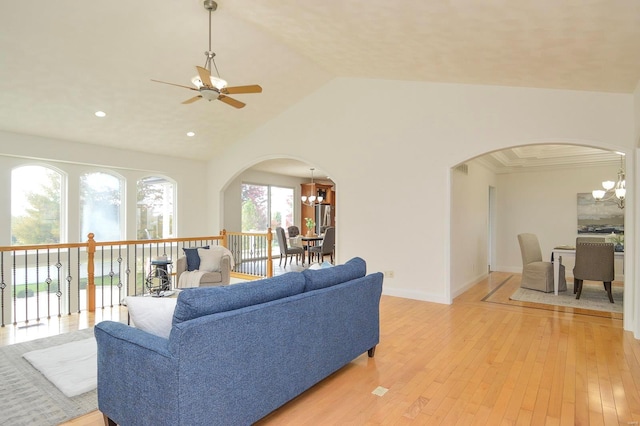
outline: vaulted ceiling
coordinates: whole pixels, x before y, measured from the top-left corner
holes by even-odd
[[[208,15],[201,0],[162,1],[140,0],[111,0],[99,3],[83,0],[5,1],[0,3],[0,130],[191,158],[210,158],[337,76],[632,93],[640,80],[640,2],[636,0],[596,1],[572,0],[423,1],[337,0],[316,1],[282,0],[220,0],[212,18],[212,45],[220,75],[232,85],[261,84],[264,93],[234,96],[248,105],[238,110],[220,102],[199,101],[186,106],[180,103],[194,95],[187,89],[150,82],[155,79],[189,86],[197,65],[203,66],[208,45]],[[102,120],[94,116],[97,109],[108,113]],[[189,130],[197,134],[192,137],[185,136]]]

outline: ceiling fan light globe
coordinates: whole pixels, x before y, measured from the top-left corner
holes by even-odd
[[[219,90],[221,90],[227,87],[227,82],[223,79],[210,75],[211,85]]]
[[[209,101],[215,100],[219,98],[220,94],[215,88],[211,88],[203,87],[199,89],[201,96]]]
[[[204,86],[203,85],[201,80],[199,76],[194,76],[191,80],[192,84],[197,88],[199,89]]]
[[[210,86],[215,87],[219,91],[227,87],[228,83],[223,79],[214,76],[210,76]],[[199,89],[203,87],[204,87],[202,81],[199,76],[194,76],[191,80],[192,83],[195,87]]]

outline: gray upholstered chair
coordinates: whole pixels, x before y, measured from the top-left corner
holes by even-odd
[[[611,287],[615,275],[614,268],[614,243],[592,243],[577,243],[576,250],[575,266],[573,270],[574,280],[574,293],[576,293],[576,299],[580,299],[584,280],[602,281],[611,303],[614,303]]]
[[[301,247],[289,247],[286,235],[284,229],[281,227],[276,227],[276,234],[280,250],[280,265],[282,265],[282,259],[284,255],[285,262],[284,266],[286,267],[288,257],[295,255],[296,257],[296,262],[298,265],[300,255],[302,255],[302,261],[304,266],[304,256],[305,250]]]
[[[306,250],[306,249],[302,242],[300,232],[298,227],[294,225],[287,227],[288,239],[288,247],[300,247]]]
[[[528,233],[518,234],[518,239],[521,251],[523,266],[521,287],[546,292],[554,292],[554,270],[553,263],[543,261],[540,247],[538,239],[535,234]],[[560,264],[560,281],[558,287],[559,292],[567,290],[564,265]]]
[[[290,239],[291,238],[298,236],[300,233],[298,226],[292,225],[287,228],[287,231]]]
[[[318,255],[319,262],[323,261],[325,255],[330,255],[331,264],[333,261],[333,254],[335,247],[335,227],[327,227],[325,231],[323,239],[321,244],[309,248],[310,254],[313,256]]]

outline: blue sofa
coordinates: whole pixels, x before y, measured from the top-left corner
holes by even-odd
[[[366,274],[366,262],[358,257],[343,264],[325,269],[294,272],[267,279],[221,287],[195,288],[181,292],[178,297],[169,338],[165,339],[119,322],[104,321],[94,326],[98,349],[98,407],[109,424],[132,425],[249,425],[265,416],[366,352],[372,357],[379,340],[379,304],[383,281],[381,273]]]

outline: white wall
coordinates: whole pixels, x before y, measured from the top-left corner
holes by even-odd
[[[11,213],[11,184],[10,180],[12,168],[27,164],[46,164],[54,166],[67,174],[69,183],[77,188],[80,175],[86,172],[95,171],[104,168],[112,170],[127,179],[127,206],[136,205],[136,183],[139,178],[151,175],[161,175],[175,181],[177,185],[177,222],[179,223],[178,236],[205,236],[209,228],[206,225],[207,185],[206,178],[206,163],[202,161],[192,161],[130,151],[119,150],[72,142],[0,131],[0,212],[0,223],[10,223]],[[87,237],[79,235],[79,200],[70,198],[68,202],[68,233],[70,242],[85,241]],[[128,209],[126,219],[127,239],[136,239],[136,209]],[[10,245],[10,230],[8,226],[0,227],[0,245]]]
[[[207,167],[198,162],[116,150],[37,137],[0,132],[0,154],[23,156],[102,165],[144,173],[153,172],[169,176],[178,182],[180,236],[216,233],[224,226],[223,191],[243,170],[266,159],[284,157],[303,160],[326,171],[337,184],[338,263],[359,255],[367,261],[369,271],[394,271],[395,279],[385,279],[384,294],[448,303],[452,299],[451,254],[451,167],[485,153],[513,146],[537,143],[574,143],[627,152],[628,187],[635,183],[638,92],[632,95],[537,89],[340,78],[332,81],[209,162]],[[635,258],[635,219],[626,223],[627,255]],[[633,307],[629,308],[625,299],[625,328],[639,330]],[[630,197],[626,213],[628,218],[635,218],[634,192]],[[634,262],[630,263],[624,274],[635,284]],[[6,197],[0,219],[7,220]],[[6,194],[6,180],[3,176],[0,183]],[[0,240],[8,241],[8,236],[0,234]]]
[[[338,222],[341,230],[338,236],[338,263],[359,255],[366,260],[370,271],[394,270],[396,278],[384,280],[384,292],[388,294],[447,303],[451,301],[450,252],[450,167],[487,152],[517,145],[536,143],[575,143],[626,151],[634,157],[634,122],[633,99],[631,95],[551,90],[340,78],[332,81],[210,162],[209,176],[212,205],[211,231],[218,230],[223,222],[217,194],[240,170],[266,159],[280,156],[300,158],[325,170],[337,184]],[[635,161],[629,161],[627,170],[632,177]],[[626,213],[633,215],[634,206],[629,206]]]
[[[452,172],[451,211],[451,292],[453,298],[462,293],[488,274],[489,210],[489,187],[496,187],[497,181],[495,174],[488,170],[477,162],[471,161],[466,163],[468,167],[468,173],[464,174],[454,169]]]

